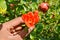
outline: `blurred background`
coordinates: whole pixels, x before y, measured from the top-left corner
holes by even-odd
[[[0,0],[0,24],[4,23],[13,19],[22,15],[23,14],[28,13],[26,12],[32,11],[32,12],[36,10],[39,10],[39,14],[40,20],[35,26],[37,27],[30,33],[31,34],[24,39],[25,40],[60,40],[60,0]],[[49,9],[45,12],[44,12],[40,10],[39,9],[39,4],[44,3],[44,2],[48,2],[46,3],[49,4]]]

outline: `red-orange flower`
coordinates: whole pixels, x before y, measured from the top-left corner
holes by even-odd
[[[27,27],[31,27],[35,25],[33,24],[36,24],[38,21],[39,19],[38,14],[35,10],[34,15],[33,12],[29,12],[26,14],[22,15],[22,18],[27,26]]]
[[[34,13],[35,23],[37,23],[39,21],[38,10],[34,11]]]

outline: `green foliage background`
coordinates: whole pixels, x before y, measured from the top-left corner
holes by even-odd
[[[47,12],[45,13],[44,13],[41,11],[39,11],[39,15],[40,19],[39,23],[36,24],[36,28],[31,32],[29,36],[24,39],[25,40],[60,40],[60,0],[1,0],[0,3],[0,7],[4,9],[6,9],[6,14],[0,13],[0,24],[8,21],[20,16],[23,14],[27,13],[28,11],[32,11],[33,13],[34,10],[38,10],[38,5],[43,2],[48,2],[49,6],[49,8]],[[13,6],[12,10],[10,4],[14,4],[14,8]],[[5,2],[6,2],[6,3],[5,4]],[[1,11],[1,10],[0,9],[0,11]]]

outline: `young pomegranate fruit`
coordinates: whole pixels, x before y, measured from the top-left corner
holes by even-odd
[[[45,2],[44,2],[40,4],[39,5],[39,9],[44,12],[46,12],[49,8],[49,4]]]

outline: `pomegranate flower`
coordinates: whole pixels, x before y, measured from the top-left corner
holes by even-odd
[[[34,12],[35,23],[37,23],[39,20],[38,11],[37,10],[35,11]]]
[[[26,13],[28,14],[24,14],[23,13],[22,18],[27,26],[28,27],[33,27],[39,20],[38,11],[33,12],[35,13],[31,12]]]

